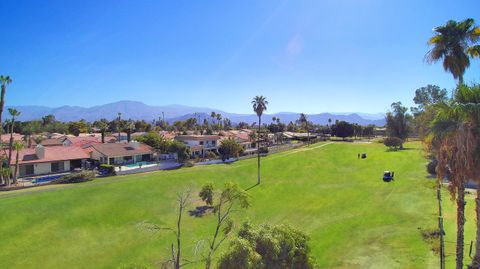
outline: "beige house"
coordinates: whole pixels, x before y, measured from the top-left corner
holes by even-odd
[[[25,148],[19,152],[19,177],[33,176],[67,172],[77,168],[83,168],[85,165],[85,161],[90,157],[82,148],[78,147],[51,146],[47,147],[38,145],[34,148]],[[16,162],[16,151],[12,151],[12,156],[11,165],[12,173],[14,173]]]
[[[90,159],[97,161],[102,164],[121,165],[138,163],[139,162],[145,162],[156,161],[156,155],[154,150],[150,146],[137,142],[133,141],[129,143],[115,143],[97,144],[93,144],[85,149],[90,155]]]
[[[221,137],[216,135],[180,135],[175,137],[175,139],[184,143],[190,148],[193,157],[197,157],[204,156],[207,151],[217,151]]]

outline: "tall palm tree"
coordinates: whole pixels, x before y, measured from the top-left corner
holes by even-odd
[[[105,119],[99,119],[101,120],[97,121],[94,122],[94,126],[100,130],[101,134],[101,143],[105,143],[105,136],[107,131],[109,127],[108,121]]]
[[[268,100],[267,102],[266,97],[262,96],[258,96],[254,97],[251,103],[252,103],[253,109],[254,111],[257,115],[259,119],[258,124],[257,145],[257,154],[258,174],[258,179],[257,184],[260,184],[261,180],[260,173],[260,139],[261,123],[261,119],[263,112],[267,110]]]
[[[18,176],[19,170],[19,155],[20,151],[24,149],[24,144],[19,141],[16,141],[13,146],[16,152],[15,167],[13,178],[13,183],[16,184]]]
[[[1,90],[0,95],[0,127],[2,126],[3,120],[2,116],[3,116],[4,107],[5,101],[5,97],[7,85],[11,84],[12,83],[12,79],[8,76],[0,75]],[[0,149],[2,146],[2,141],[1,136],[3,133],[3,128],[0,128]],[[0,173],[0,183],[2,183],[4,178],[4,173]],[[0,164],[0,171],[2,171],[3,165],[3,161],[1,161]]]
[[[218,114],[216,114],[217,123],[219,130],[222,128],[222,124],[221,119],[222,121],[222,116],[219,112]]]
[[[0,123],[2,123],[3,117],[2,119],[3,114],[5,101],[5,97],[7,85],[11,84],[12,82],[12,78],[11,80],[10,76],[5,76],[1,75],[0,78],[1,87],[0,100]],[[0,134],[1,136],[1,132]]]
[[[11,116],[10,138],[9,144],[9,148],[8,163],[9,165],[11,162],[12,157],[13,141],[13,135],[14,131],[15,119],[20,116],[21,112],[14,108],[8,108],[9,113]]]
[[[303,125],[304,125],[307,132],[307,144],[311,143],[310,142],[310,134],[308,124],[308,120],[306,114],[302,113],[300,113],[300,116],[298,121]]]
[[[118,116],[117,120],[117,124],[116,128],[117,126],[118,136],[118,141],[120,144],[121,140],[121,117],[122,113],[118,112],[117,115]]]
[[[127,142],[130,143],[131,139],[131,135],[132,133],[135,129],[135,125],[133,121],[132,120],[128,120],[125,127],[127,132]]]
[[[215,121],[216,115],[216,114],[213,110],[210,115],[210,116],[212,119],[212,126],[213,126]]]
[[[468,132],[467,136],[462,138],[464,146],[471,147],[471,152],[464,164],[463,172],[466,173],[469,179],[473,179],[477,184],[476,202],[477,230],[475,249],[475,255],[469,268],[474,269],[480,269],[480,187],[480,170],[477,168],[480,167],[480,85],[474,85],[470,87],[463,85],[456,91],[455,96],[456,108],[455,113],[461,116],[462,120],[468,128],[458,129],[461,130],[467,130]]]
[[[438,112],[432,124],[433,143],[437,145],[436,154],[439,162],[438,167],[438,179],[441,180],[446,177],[450,180],[449,190],[453,198],[456,198],[457,204],[457,241],[456,258],[457,268],[463,268],[464,234],[464,230],[465,218],[464,214],[465,206],[465,184],[470,179],[474,179],[480,183],[480,173],[476,168],[480,163],[479,153],[480,147],[479,133],[480,121],[480,90],[479,86],[469,87],[461,84],[456,91],[453,100],[437,105]],[[477,234],[476,255],[471,268],[479,268],[480,264],[480,222],[477,221]],[[480,214],[480,189],[477,189],[477,214]]]
[[[468,55],[469,48],[478,42],[480,35],[480,28],[476,26],[473,19],[470,18],[459,22],[450,19],[445,25],[439,26],[434,28],[435,34],[428,42],[428,44],[434,47],[427,53],[426,58],[427,62],[433,63],[443,59],[443,66],[445,71],[449,72],[453,75],[454,79],[458,79],[458,84],[463,84],[463,78],[465,71],[470,65],[469,54]]]

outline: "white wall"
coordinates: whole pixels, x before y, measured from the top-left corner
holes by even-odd
[[[46,162],[48,163],[39,163],[33,164],[34,170],[34,174],[32,175],[26,175],[28,176],[41,175],[48,174],[52,173],[51,168],[51,162]],[[57,172],[70,171],[70,161],[63,161],[64,165],[64,166],[63,170]],[[15,167],[16,166],[12,166],[12,173],[14,173]],[[20,170],[23,169],[22,167],[27,165],[20,165]],[[20,176],[20,172],[19,170],[19,174]]]

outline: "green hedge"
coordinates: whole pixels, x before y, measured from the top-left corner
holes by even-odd
[[[105,164],[100,164],[99,166],[99,170],[103,170],[107,171],[107,174],[110,175],[115,175],[115,170],[113,165]]]
[[[53,181],[51,182],[54,184],[64,184],[77,183],[89,181],[94,179],[96,175],[96,173],[92,171],[81,171],[83,172],[74,173],[67,175]]]

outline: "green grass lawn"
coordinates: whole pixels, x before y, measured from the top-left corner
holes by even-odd
[[[438,268],[438,259],[430,244],[422,239],[421,231],[435,229],[437,222],[434,183],[425,172],[425,161],[419,143],[407,144],[408,150],[388,153],[382,144],[338,143],[320,144],[272,155],[262,159],[263,183],[250,190],[252,205],[250,209],[235,215],[238,223],[248,219],[255,223],[288,223],[310,234],[312,253],[320,268]],[[165,227],[174,227],[176,194],[189,188],[195,195],[203,183],[211,181],[220,187],[224,181],[234,181],[246,188],[256,183],[256,158],[227,165],[215,165],[100,179],[91,182],[65,186],[50,186],[0,194],[0,268],[116,268],[125,264],[156,264],[167,256],[174,235],[167,231],[153,233],[140,224],[146,221]],[[214,218],[208,216],[201,218],[186,217],[184,223],[184,256],[193,260],[196,244],[212,233]],[[446,217],[448,268],[453,265],[455,244],[455,208],[445,194],[444,204]],[[474,232],[473,203],[468,203],[466,243],[473,239]],[[381,179],[383,170],[395,170],[396,182],[384,183]],[[367,152],[368,158],[363,160],[356,159],[359,152]],[[184,268],[202,268],[201,263]]]

